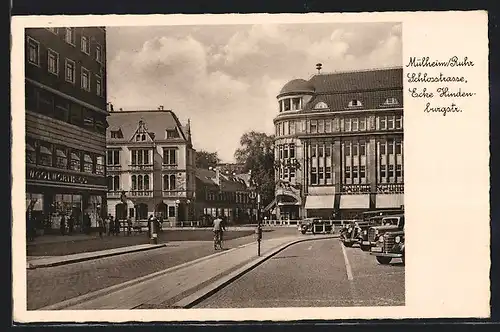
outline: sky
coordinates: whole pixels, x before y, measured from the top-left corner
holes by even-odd
[[[234,162],[234,152],[239,146],[239,138],[246,132],[252,130],[274,134],[273,118],[278,114],[277,95],[285,83],[296,78],[308,79],[317,72],[316,63],[323,63],[322,73],[338,71],[367,69],[398,66],[402,66],[402,34],[401,23],[385,23],[293,24],[157,26],[153,27],[107,27],[107,85],[108,101],[112,103],[115,110],[157,109],[159,105],[174,111],[183,124],[190,118],[194,149],[217,152],[223,162]]]

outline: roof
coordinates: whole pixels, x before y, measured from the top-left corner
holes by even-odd
[[[153,133],[156,138],[160,140],[165,139],[165,131],[179,128],[180,134],[182,140],[187,139],[187,135],[186,131],[173,111],[169,110],[139,110],[135,111],[115,111],[111,112],[107,119],[109,126],[107,129],[106,135],[108,140],[129,140],[139,127],[139,121],[143,121],[149,133]],[[119,139],[115,138],[111,139],[111,131],[116,131],[121,130],[123,134],[123,138]]]
[[[290,81],[284,85],[280,92],[280,95],[284,94],[293,93],[299,93],[308,92],[310,93],[315,91],[315,88],[313,84],[303,79],[295,79]]]
[[[351,92],[340,94],[317,95],[310,100],[304,108],[305,111],[312,110],[317,103],[322,101],[326,103],[331,111],[349,110],[349,102],[353,100],[358,100],[362,105],[362,109],[378,109],[382,107],[389,107],[383,105],[387,98],[391,97],[396,98],[399,103],[398,105],[394,105],[391,107],[402,107],[403,99],[403,92],[401,88],[397,89],[362,92]]]
[[[220,184],[221,184],[219,189],[222,191],[242,191],[246,190],[246,186],[245,182],[237,178],[238,177],[229,176],[219,173]],[[214,187],[219,187],[216,182],[216,172],[208,169],[197,168],[195,171],[195,175],[197,179],[207,186]]]

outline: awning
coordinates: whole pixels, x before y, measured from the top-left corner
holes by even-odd
[[[93,162],[91,157],[89,155],[85,154],[84,157],[84,161],[90,163],[92,163]]]
[[[276,204],[276,198],[274,199],[264,208],[264,212],[266,212],[272,208],[274,208]]]
[[[316,196],[308,196],[306,197],[306,201],[305,208],[308,209],[333,209],[334,205],[335,195],[318,195]]]
[[[399,208],[404,205],[404,194],[378,194],[376,197],[376,207],[379,208]]]
[[[76,160],[80,161],[78,160],[80,160],[80,156],[74,153],[71,153],[71,159]]]
[[[40,146],[40,153],[45,154],[52,155],[52,153],[48,148],[44,146]]]
[[[340,202],[340,209],[369,209],[370,205],[370,196],[366,194],[362,195],[341,195]]]
[[[58,149],[56,151],[56,155],[59,157],[66,158],[66,155],[65,154],[62,150]]]

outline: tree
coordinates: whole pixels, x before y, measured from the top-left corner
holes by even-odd
[[[217,152],[208,152],[204,150],[201,150],[196,152],[195,166],[198,168],[208,169],[210,167],[214,167],[221,162]]]
[[[255,184],[261,196],[263,206],[267,205],[274,199],[275,189],[274,153],[274,135],[268,135],[261,132],[251,131],[242,135],[240,142],[241,147],[237,149],[234,156],[237,162],[245,165],[244,168],[246,172],[251,171],[251,182]]]

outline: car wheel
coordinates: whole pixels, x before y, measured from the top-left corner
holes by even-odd
[[[301,230],[301,233],[304,234],[307,232],[305,230]]]
[[[370,251],[371,246],[367,245],[363,245],[361,244],[360,246],[361,250],[365,252]]]
[[[344,246],[347,247],[352,247],[353,243],[351,242],[343,242]]]
[[[387,265],[391,262],[392,258],[390,257],[376,256],[376,258],[378,262],[379,263],[383,265]]]

